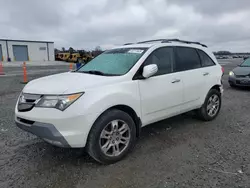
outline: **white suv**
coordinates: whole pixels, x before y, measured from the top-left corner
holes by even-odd
[[[113,163],[124,157],[133,147],[142,127],[147,125],[195,109],[200,118],[207,121],[214,119],[220,112],[222,88],[221,79],[223,72],[214,55],[203,44],[196,42],[184,41],[176,39],[160,39],[124,45],[105,52],[75,71],[48,76],[31,81],[26,85],[21,93],[15,108],[15,120],[18,127],[34,134],[51,144],[62,147],[80,148],[85,147],[87,152],[97,161],[104,163]]]

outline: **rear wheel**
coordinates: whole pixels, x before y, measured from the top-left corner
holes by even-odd
[[[101,163],[108,164],[114,163],[120,160],[128,154],[128,153],[133,147],[135,143],[136,137],[136,133],[135,124],[132,118],[128,114],[124,112],[119,110],[113,109],[114,110],[109,110],[100,116],[94,124],[89,134],[87,145],[87,150],[90,155],[97,161]]]
[[[207,96],[204,103],[200,109],[198,109],[198,114],[199,118],[205,121],[210,121],[216,118],[220,110],[221,106],[221,94],[218,90],[214,89],[211,89],[207,95]]]

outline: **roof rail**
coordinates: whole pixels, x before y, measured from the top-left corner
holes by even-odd
[[[130,45],[134,43],[132,43],[126,43],[123,45]]]
[[[155,39],[153,40],[149,40],[145,41],[137,42],[137,44],[140,44],[152,42],[159,42],[157,41],[161,42],[167,39]]]
[[[161,41],[163,42],[161,43],[173,42],[177,42],[189,44],[195,44],[200,45],[204,47],[206,47],[208,46],[199,42],[195,42],[182,40],[176,39],[166,39]]]
[[[195,42],[182,40],[178,39],[153,39],[155,40],[150,40],[138,42],[137,44],[140,44],[152,42],[159,42],[164,43],[173,42],[177,42],[189,44],[195,44],[200,45],[204,47],[208,47],[206,45],[199,42]],[[130,44],[132,43],[127,43]],[[125,45],[127,45],[126,43]]]

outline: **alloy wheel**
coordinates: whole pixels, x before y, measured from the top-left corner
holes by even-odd
[[[215,94],[213,95],[208,99],[207,106],[207,112],[210,117],[212,117],[216,115],[219,109],[220,105],[220,99],[218,95]]]
[[[105,126],[100,135],[99,143],[101,148],[101,151],[106,155],[111,157],[118,156],[127,148],[130,142],[131,137],[130,128],[127,123],[121,120],[113,120]]]

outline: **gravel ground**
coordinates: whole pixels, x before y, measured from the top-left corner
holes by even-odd
[[[17,128],[14,123],[14,107],[18,96],[23,86],[20,82],[21,76],[9,77],[0,77],[0,187],[56,187],[60,188],[73,187],[93,187],[124,188],[142,187],[145,188],[152,187],[157,188],[170,187],[168,188],[176,187],[180,188],[185,187],[223,187],[227,188],[232,187],[250,187],[250,119],[249,115],[250,107],[250,90],[244,89],[234,89],[230,88],[227,82],[227,76],[229,71],[240,62],[236,60],[230,60],[223,63],[225,68],[223,105],[219,116],[213,122],[203,122],[196,119],[192,113],[189,113],[166,120],[143,128],[142,135],[137,144],[133,152],[129,154],[127,158],[115,164],[107,166],[97,164],[85,153],[78,149],[63,149],[52,146],[44,142],[32,135]],[[28,78],[32,79],[46,75],[33,75]]]

